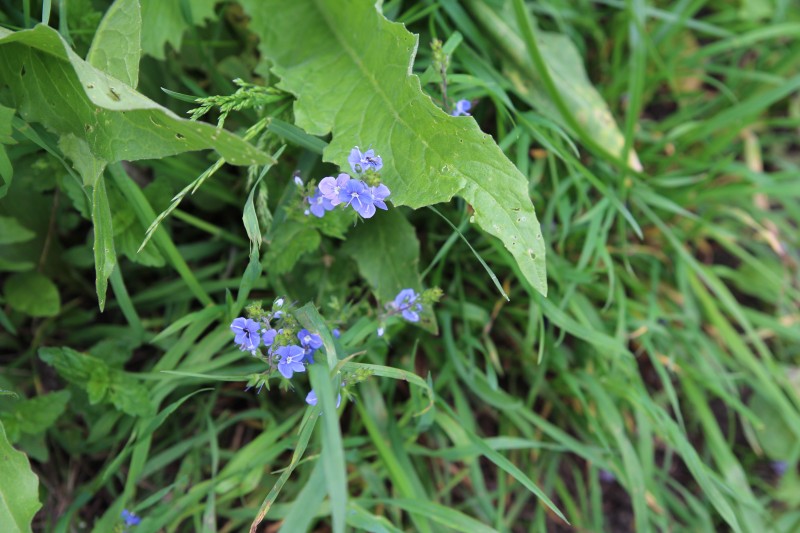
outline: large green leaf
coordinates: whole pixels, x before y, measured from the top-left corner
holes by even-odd
[[[529,196],[527,181],[490,137],[482,132],[471,117],[452,117],[434,105],[430,98],[422,92],[418,78],[410,73],[418,40],[400,24],[387,21],[369,0],[297,0],[293,2],[242,0],[251,17],[251,28],[261,36],[261,51],[273,64],[273,71],[282,79],[280,86],[298,97],[294,107],[297,125],[315,135],[334,134],[323,158],[346,168],[348,152],[356,145],[374,148],[383,158],[383,178],[391,190],[393,203],[416,208],[447,201],[457,194],[467,200],[475,210],[474,221],[491,234],[499,237],[515,258],[528,281],[542,293],[546,293],[545,249],[535,211]]]
[[[0,216],[0,244],[9,244],[28,241],[34,237],[35,233],[18,222],[15,218]]]
[[[420,247],[414,226],[396,209],[391,209],[385,212],[380,211],[368,222],[359,224],[349,232],[345,250],[356,261],[359,271],[372,288],[379,301],[384,304],[394,299],[401,290],[411,288],[418,292],[423,291],[418,267]],[[439,332],[432,309],[426,308],[418,325],[432,332]]]
[[[307,253],[315,250],[319,247],[321,239],[319,232],[295,220],[289,219],[281,223],[278,231],[274,231],[274,239],[270,244],[269,248],[264,256],[264,266],[269,272],[280,275],[290,271],[301,257]]]
[[[28,30],[13,32],[0,28],[0,78],[11,101],[4,103],[17,109],[22,118],[29,122],[38,122],[62,137],[61,147],[71,159],[94,169],[95,176],[84,175],[84,181],[91,185],[104,164],[116,161],[163,157],[187,151],[213,148],[229,163],[240,165],[261,164],[268,162],[271,158],[229,132],[204,124],[183,119],[78,57],[54,29],[40,25]]]
[[[4,533],[31,532],[31,521],[41,505],[38,499],[38,479],[32,471],[27,456],[12,447],[8,440],[2,423],[0,423],[0,524]]]
[[[92,404],[103,402],[112,403],[118,410],[134,416],[151,416],[154,410],[148,390],[134,375],[111,367],[103,360],[65,347],[61,348],[48,347],[39,349],[39,358],[55,368],[59,375],[69,382],[85,390]]]
[[[12,275],[7,278],[3,286],[4,295],[9,305],[13,308],[32,317],[51,317],[57,315],[60,309],[60,298],[57,287],[49,278],[37,272],[26,272]]]
[[[49,394],[45,394],[28,399],[11,402],[9,410],[0,412],[0,420],[5,426],[9,440],[13,442],[17,441],[22,433],[35,434],[43,432],[55,423],[63,413],[70,398],[70,391],[62,390]]]
[[[399,291],[405,288],[411,288],[418,292],[422,289],[418,269],[420,246],[414,228],[398,210],[391,209],[386,212],[379,212],[369,222],[360,224],[349,233],[349,238],[346,245],[347,251],[355,260],[361,274],[368,282],[381,302],[387,302],[393,299]]]
[[[142,42],[142,51],[158,59],[165,59],[164,47],[166,43],[170,43],[175,49],[179,49],[182,41],[184,32],[193,25],[197,25],[214,16],[214,6],[218,0],[167,1],[161,0],[142,0],[142,17],[143,21]]]
[[[141,43],[142,21],[139,0],[116,0],[106,13],[99,26],[86,59],[91,65],[125,83],[135,89],[138,83],[139,63],[141,52]]]

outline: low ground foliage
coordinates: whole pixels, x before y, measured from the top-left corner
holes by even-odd
[[[800,527],[800,358],[798,261],[800,89],[800,15],[789,0],[670,2],[599,0],[387,1],[258,1],[26,0],[0,4],[0,521],[12,531],[425,531],[797,531]]]

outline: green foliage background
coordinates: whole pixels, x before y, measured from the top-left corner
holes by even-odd
[[[132,531],[350,530],[385,531],[796,531],[800,526],[800,371],[798,248],[800,95],[800,14],[790,0],[697,1],[595,0],[390,1],[300,0],[283,2],[25,0],[0,6],[0,523],[21,531],[120,531],[123,508],[144,517]],[[322,333],[328,355],[291,389],[242,390],[260,364],[234,347],[228,325],[249,301],[281,296],[297,303],[300,324]],[[321,219],[303,216],[293,174],[312,181],[335,172],[355,144],[381,153],[394,207],[365,222],[337,211]],[[402,288],[442,287],[445,297],[416,328],[391,321],[380,339],[377,310]],[[341,370],[372,374],[332,417]],[[439,38],[451,61],[445,83],[433,57],[431,41]],[[473,101],[472,118],[448,115],[459,98]],[[313,382],[321,405],[308,408],[302,400]],[[180,117],[199,106],[209,113],[195,121]]]

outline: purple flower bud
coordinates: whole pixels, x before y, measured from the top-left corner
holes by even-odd
[[[308,394],[305,400],[307,404],[314,406],[318,404],[318,399],[316,394],[313,388]],[[341,394],[338,394],[336,408],[339,408],[341,403]]]
[[[788,469],[788,463],[785,461],[773,461],[771,464],[773,470],[777,476],[782,477]]]
[[[613,473],[612,474],[609,470],[603,469],[602,468],[599,472],[599,477],[602,482],[606,483],[610,483],[615,481],[616,479]]]

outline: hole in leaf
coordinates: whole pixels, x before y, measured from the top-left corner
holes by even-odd
[[[179,133],[176,133],[175,136],[177,140],[185,140],[185,136]]]
[[[24,63],[21,67],[20,76],[25,76],[26,74],[26,69]]]
[[[87,84],[87,88],[89,89],[93,89],[95,87],[94,85],[90,83],[91,84]]]

